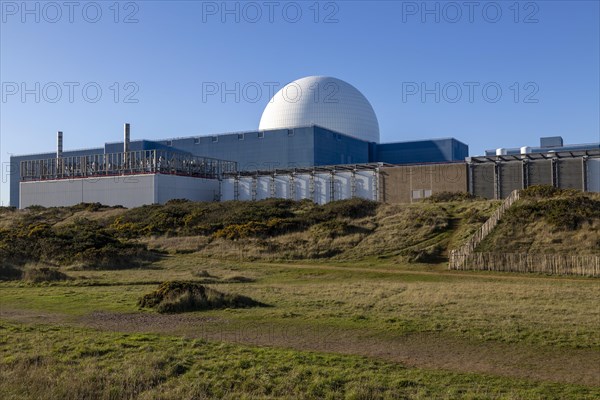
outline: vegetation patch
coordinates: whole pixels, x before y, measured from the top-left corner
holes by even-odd
[[[162,284],[154,291],[143,296],[138,302],[139,307],[144,308],[153,308],[162,313],[173,313],[191,311],[198,311],[214,309],[233,308],[244,308],[262,306],[266,305],[248,297],[235,294],[223,293],[195,282],[175,281],[167,281]]]
[[[520,191],[521,198],[532,198],[536,199],[545,198],[550,198],[562,196],[572,196],[582,194],[580,191],[572,189],[562,189],[549,185],[534,185]]]
[[[17,280],[21,279],[22,274],[22,270],[13,264],[2,261],[0,264],[0,281],[11,280]]]
[[[26,269],[23,274],[23,279],[35,283],[48,282],[59,281],[63,281],[71,279],[69,276],[55,268],[45,267],[35,267]]]
[[[83,218],[77,218],[71,224],[57,226],[51,224],[56,216],[26,214],[15,224],[9,228],[0,228],[0,259],[9,264],[16,266],[22,266],[29,263],[43,263],[63,265],[68,266],[75,265],[82,269],[118,269],[141,266],[145,262],[157,260],[157,255],[147,250],[144,245],[123,241],[116,238],[102,226],[99,222]],[[61,213],[60,209],[45,209],[56,214]]]
[[[430,197],[423,199],[423,202],[436,203],[450,202],[463,201],[472,201],[483,200],[480,198],[470,193],[462,192],[440,192],[438,193],[433,193]]]
[[[578,195],[566,197],[542,198],[535,200],[527,200],[517,204],[506,212],[506,223],[515,223],[532,222],[539,219],[543,219],[549,224],[557,229],[570,230],[574,230],[578,228],[585,222],[592,223],[593,220],[600,219],[600,199],[578,194]]]

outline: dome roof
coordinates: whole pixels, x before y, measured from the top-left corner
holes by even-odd
[[[288,129],[315,125],[360,139],[371,142],[379,142],[379,127],[376,115],[371,105],[364,95],[354,87],[346,82],[332,77],[316,76],[310,76],[291,82],[276,93],[264,110],[259,125],[259,130]]]

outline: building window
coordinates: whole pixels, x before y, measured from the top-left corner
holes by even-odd
[[[424,198],[426,198],[431,197],[432,193],[432,190],[424,190]]]
[[[264,138],[264,132],[258,132],[258,138]]]
[[[194,144],[200,144],[200,138],[194,138]]]
[[[336,134],[335,136],[336,140],[341,141],[342,139],[342,138],[341,134]]]
[[[211,139],[212,142],[218,142],[218,136],[212,136]]]
[[[172,146],[173,144],[172,145],[172,140],[168,140],[166,143],[167,146]]]
[[[292,129],[288,129],[288,136],[293,136],[294,134],[294,130]]]
[[[242,133],[243,134],[238,134],[237,136],[238,140],[244,140],[244,134]]]

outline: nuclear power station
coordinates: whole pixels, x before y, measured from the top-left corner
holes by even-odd
[[[431,139],[405,142],[381,143],[378,120],[372,106],[362,93],[350,84],[336,78],[313,76],[291,82],[276,93],[264,110],[257,130],[159,140],[131,140],[131,126],[124,124],[122,142],[106,144],[102,147],[71,151],[63,151],[63,133],[58,131],[56,152],[11,156],[10,205],[21,208],[36,205],[47,206],[67,206],[85,202],[132,207],[183,198],[198,201],[257,200],[276,197],[297,200],[308,199],[321,204],[336,200],[356,197],[386,202],[414,202],[440,192],[467,192],[489,199],[505,198],[512,190],[540,184],[596,192],[600,192],[600,143],[564,145],[561,137],[542,138],[539,146],[489,150],[483,156],[469,157],[468,146],[454,138]]]

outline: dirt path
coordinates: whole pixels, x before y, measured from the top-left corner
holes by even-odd
[[[367,332],[323,327],[314,328],[298,326],[294,327],[264,323],[241,323],[219,318],[209,318],[196,314],[164,315],[143,312],[126,314],[99,312],[77,318],[41,312],[14,310],[0,310],[0,318],[27,323],[60,323],[108,331],[156,333],[237,343],[373,357],[388,361],[399,362],[406,366],[464,372],[471,372],[543,381],[579,384],[590,386],[600,386],[600,351],[588,349],[536,348],[522,344],[510,344],[495,342],[471,342],[463,339],[453,338],[438,334],[417,334],[393,338],[376,336]]]

